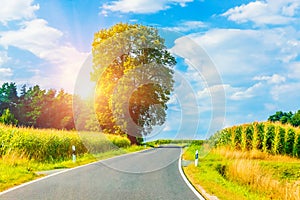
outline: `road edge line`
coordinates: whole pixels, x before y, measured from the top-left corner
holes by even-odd
[[[190,182],[185,175],[182,169],[181,161],[182,159],[183,151],[181,147],[181,153],[178,161],[178,165],[179,171],[183,179],[187,185],[197,197],[198,199],[202,200],[206,200],[205,197],[202,196],[195,188]]]
[[[0,191],[0,196],[4,195],[5,194],[15,190],[26,186],[37,182],[40,181],[44,180],[53,176],[59,175],[60,174],[65,173],[69,171],[77,169],[91,165],[93,165],[93,164],[108,160],[115,158],[120,158],[118,157],[126,156],[130,154],[134,154],[145,151],[150,150],[148,149],[144,149],[139,151],[127,153],[120,155],[105,159],[96,161],[86,164],[77,166],[72,168],[68,168],[64,170],[42,177],[26,182],[8,189],[1,192]]]

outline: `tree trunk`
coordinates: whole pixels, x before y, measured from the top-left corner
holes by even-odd
[[[128,136],[127,134],[129,141],[130,139],[131,145],[135,145],[133,144],[138,145],[138,142],[136,136],[133,136],[128,134]]]

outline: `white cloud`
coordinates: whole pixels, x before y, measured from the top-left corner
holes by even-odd
[[[245,90],[242,90],[237,92],[232,95],[231,95],[230,99],[235,100],[243,100],[251,98],[255,96],[259,96],[260,92],[257,91],[260,90],[262,88],[263,84],[262,83],[258,83],[250,87]]]
[[[51,71],[51,74],[42,74],[38,75],[30,81],[36,78],[35,82],[48,87],[58,87],[66,89],[70,93],[73,89],[76,77],[81,65],[88,54],[87,53],[79,52],[76,48],[69,44],[63,41],[63,33],[55,28],[49,26],[45,20],[41,19],[34,19],[30,21],[24,22],[19,30],[12,31],[0,32],[0,44],[6,48],[9,46],[14,46],[21,49],[29,51],[38,57],[47,61],[54,67]]]
[[[222,85],[226,93],[226,115],[225,124],[229,125],[267,119],[269,113],[274,111],[274,109],[287,110],[296,110],[300,96],[299,89],[300,67],[299,61],[300,51],[300,39],[299,32],[296,27],[290,26],[282,27],[265,28],[259,29],[211,29],[205,32],[191,34],[176,40],[175,45],[171,50],[173,54],[183,56],[189,67],[201,66],[199,72],[190,73],[191,78],[188,80],[196,80],[192,77],[200,74],[203,81],[214,79],[209,71],[205,71],[205,67],[209,66],[221,75],[222,84],[209,84],[199,89],[197,93],[197,98],[199,105],[200,115],[204,113],[209,118],[208,112],[213,110],[211,101],[215,98],[215,104],[214,108],[217,112],[223,104],[218,102],[218,89]],[[211,65],[206,65],[204,56],[211,59]],[[198,51],[197,48],[203,48],[203,51]],[[189,42],[189,39],[195,42]]]
[[[293,83],[292,81],[292,83],[288,83],[274,86],[271,91],[271,94],[273,98],[276,102],[286,106],[290,106],[293,105],[293,102],[299,103],[300,95],[300,93],[297,91],[300,91],[300,82]],[[298,103],[298,108],[299,108],[299,104]]]
[[[1,79],[5,77],[9,77],[13,75],[13,72],[11,68],[0,68],[0,79]]]
[[[299,0],[268,0],[264,1],[256,1],[245,4],[232,8],[225,12],[222,16],[228,17],[229,20],[239,23],[253,22],[257,25],[279,25],[288,24],[296,20],[295,16],[299,12],[300,4]]]
[[[276,74],[275,74],[271,76],[255,76],[253,80],[263,81],[267,81],[269,85],[270,84],[280,84],[286,81],[286,78],[280,75]]]
[[[23,49],[28,50],[34,54],[41,58],[47,58],[49,53],[50,55],[53,50],[53,47],[57,46],[58,40],[63,34],[62,32],[47,25],[47,21],[40,19],[33,19],[35,20],[24,22],[22,25],[21,29],[12,31],[0,32],[0,44],[7,48],[11,45]]]
[[[173,5],[180,5],[181,7],[185,7],[188,2],[193,2],[193,0],[154,0],[156,1],[148,0],[134,0],[136,1],[128,0],[121,0],[117,1],[113,1],[109,3],[107,3],[102,6],[102,10],[101,13],[106,16],[108,13],[108,11],[116,12],[116,11],[124,13],[131,13],[129,12],[142,14],[151,13],[155,13],[159,11],[168,9]]]
[[[181,32],[194,31],[198,29],[205,28],[208,26],[203,22],[201,21],[185,21],[180,23],[177,26],[173,27],[166,27],[165,29],[167,30]]]
[[[232,79],[229,81],[241,80],[242,77],[249,76],[253,77],[263,73],[269,73],[270,69],[274,73],[282,70],[286,64],[296,59],[300,55],[299,32],[292,28],[275,28],[277,29],[255,30],[227,29],[212,29],[204,33],[196,33],[188,36],[200,46],[204,48],[209,56],[215,64],[222,77],[228,80],[228,77],[240,77],[240,79]]]
[[[0,22],[5,25],[6,25],[8,21],[25,19],[29,19],[34,17],[34,12],[39,9],[39,5],[37,4],[33,5],[33,0],[1,0],[0,18]]]
[[[2,51],[0,51],[0,66],[4,64],[10,60],[10,58],[7,53],[8,52]]]

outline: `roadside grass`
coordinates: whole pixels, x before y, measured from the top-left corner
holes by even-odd
[[[258,151],[236,151],[225,148],[214,149],[210,151],[205,145],[192,145],[183,153],[183,159],[190,160],[194,160],[195,151],[199,149],[199,164],[196,168],[193,163],[183,168],[183,169],[188,178],[197,189],[201,192],[201,187],[208,193],[216,196],[220,199],[228,200],[235,199],[300,199],[300,160],[295,158],[279,155],[272,155]],[[208,151],[204,153],[203,149],[208,149]]]
[[[135,146],[130,146],[126,148],[121,148],[101,153],[93,154],[88,153],[78,156],[75,163],[71,159],[51,161],[45,161],[43,162],[25,158],[23,158],[16,154],[11,154],[0,157],[0,192],[12,187],[16,186],[29,181],[45,176],[45,175],[41,174],[40,176],[37,172],[57,169],[71,168],[82,165],[101,160],[124,154],[138,151],[146,149],[142,146],[138,146],[134,145]]]
[[[130,141],[126,135],[110,135],[99,132],[90,132],[72,131],[48,129],[38,129],[21,127],[7,126],[0,123],[0,192],[8,188],[37,178],[44,175],[36,174],[36,172],[57,169],[69,168],[89,163],[95,161],[119,155],[144,149],[144,146],[131,146]],[[75,163],[72,162],[73,144],[76,148],[76,152],[77,159]]]
[[[158,139],[160,140],[148,141],[150,142],[145,142],[144,145],[152,147],[157,147],[161,145],[173,145],[180,146],[182,147],[187,146],[191,144],[195,144],[193,143],[197,142],[197,144],[202,144],[203,142],[203,140],[198,140],[194,141],[196,140],[179,139],[171,140],[173,139]]]

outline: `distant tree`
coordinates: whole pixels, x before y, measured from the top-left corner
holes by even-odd
[[[0,89],[0,115],[7,109],[9,109],[11,113],[16,114],[17,112],[18,97],[17,92],[17,88],[15,83],[4,83]]]
[[[56,120],[54,127],[60,129],[69,129],[67,130],[74,129],[75,127],[73,115],[73,109],[72,105],[73,101],[73,95],[66,93],[62,88],[57,95],[55,100],[55,104]]]
[[[0,117],[0,123],[2,123],[8,125],[16,125],[18,124],[18,120],[16,119],[15,118],[13,114],[11,113],[9,109],[5,109],[3,113]]]
[[[290,112],[292,111],[286,112],[278,111],[273,115],[271,115],[268,119],[268,121],[275,122],[281,122],[282,124],[286,124],[286,123],[290,124],[294,126],[300,126],[300,111],[299,109],[296,113]]]
[[[300,110],[299,110],[292,116],[291,120],[291,124],[294,126],[300,126]]]
[[[97,81],[96,100],[96,112],[100,126],[106,132],[116,134],[123,132],[127,134],[132,143],[138,143],[138,139],[149,133],[154,125],[161,125],[165,122],[167,105],[166,104],[173,89],[173,67],[176,63],[175,59],[167,50],[164,44],[164,39],[159,36],[158,30],[154,28],[136,24],[133,25],[120,23],[108,29],[101,30],[95,34],[92,46],[93,60],[93,67],[94,71],[91,75],[92,80]]]
[[[282,111],[278,111],[273,115],[272,115],[267,119],[272,122],[280,121],[281,117],[283,116],[283,112]]]
[[[27,112],[25,113],[26,119],[25,124],[26,122],[26,126],[30,126],[37,127],[37,123],[37,121],[40,115],[41,115],[43,103],[43,97],[45,93],[45,90],[41,90],[39,86],[37,85],[33,87],[28,88],[30,89],[25,93],[25,107]],[[38,127],[42,127],[40,126],[38,126]]]
[[[40,105],[40,113],[37,118],[36,121],[35,127],[42,128],[56,128],[55,125],[56,115],[57,109],[55,103],[56,94],[56,90],[51,89],[49,90],[44,92],[40,97],[41,98]]]

